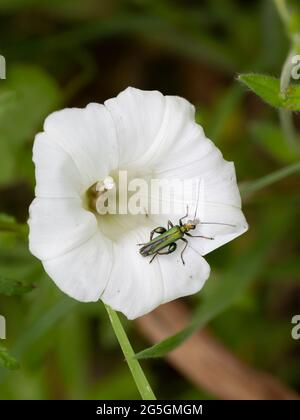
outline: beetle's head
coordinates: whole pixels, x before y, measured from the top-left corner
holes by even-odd
[[[198,219],[194,219],[192,220],[188,220],[186,224],[189,230],[194,230],[196,227],[200,222],[200,220]]]

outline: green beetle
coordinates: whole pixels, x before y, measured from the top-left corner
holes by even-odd
[[[188,244],[188,240],[184,236],[202,238],[212,240],[215,238],[198,235],[191,235],[188,231],[194,230],[198,224],[212,224],[225,225],[234,227],[236,226],[224,223],[202,222],[198,219],[194,217],[193,221],[188,219],[187,223],[183,223],[183,220],[188,217],[188,207],[186,215],[179,219],[179,224],[174,226],[170,219],[168,222],[167,229],[163,227],[158,227],[152,230],[150,234],[150,241],[146,243],[138,244],[141,247],[139,251],[143,257],[152,256],[150,263],[152,262],[157,255],[167,255],[173,253],[176,249],[178,239],[186,243],[181,253],[181,259],[183,264],[186,264],[183,258],[183,254]],[[156,232],[159,235],[154,238],[153,237]]]

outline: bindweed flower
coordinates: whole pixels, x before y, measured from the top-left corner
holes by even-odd
[[[183,98],[172,96],[164,96],[159,92],[127,88],[116,97],[108,100],[103,105],[92,103],[83,109],[74,108],[61,110],[50,115],[44,123],[44,131],[36,136],[33,151],[33,158],[36,170],[36,197],[30,207],[29,225],[30,229],[29,242],[31,252],[42,261],[45,270],[61,290],[75,299],[85,302],[101,300],[116,310],[123,312],[130,320],[149,312],[159,305],[177,298],[198,292],[209,276],[210,268],[203,256],[247,231],[247,224],[241,209],[241,200],[236,181],[234,164],[224,160],[221,153],[210,140],[205,137],[203,130],[195,121],[193,106]],[[185,265],[181,261],[180,252],[184,244],[178,244],[178,249],[170,255],[159,256],[149,265],[149,259],[140,255],[137,244],[147,242],[151,230],[159,226],[166,227],[168,219],[178,224],[178,214],[174,220],[174,213],[164,214],[113,214],[102,214],[100,208],[106,201],[101,199],[120,189],[117,177],[118,171],[125,171],[129,180],[137,178],[148,181],[152,179],[200,179],[204,186],[199,202],[199,213],[196,209],[200,222],[193,234],[207,236],[214,239],[190,238],[184,255]],[[223,224],[201,224],[201,221],[219,223]],[[160,202],[159,196],[153,197],[149,197]]]

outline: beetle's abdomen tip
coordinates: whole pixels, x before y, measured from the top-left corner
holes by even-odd
[[[144,247],[142,247],[139,251],[140,255],[145,256],[143,257],[147,256],[147,254]]]

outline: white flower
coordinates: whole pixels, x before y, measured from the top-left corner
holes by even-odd
[[[224,160],[221,153],[205,135],[201,127],[194,121],[194,107],[184,99],[176,96],[164,96],[156,91],[143,91],[128,87],[116,97],[108,100],[103,105],[92,103],[83,109],[73,108],[55,112],[46,119],[43,132],[37,135],[34,142],[33,157],[36,169],[36,197],[30,207],[30,251],[41,260],[46,271],[61,290],[77,300],[87,302],[101,300],[132,319],[147,313],[162,303],[199,291],[209,276],[210,268],[203,256],[246,231],[248,226],[241,210],[241,204],[233,163]],[[142,178],[152,176],[156,178],[187,178],[198,177],[205,181],[205,194],[201,202],[206,222],[220,222],[235,225],[233,226],[199,224],[194,234],[212,236],[214,240],[190,238],[184,257],[186,264],[181,264],[180,249],[168,256],[159,256],[149,265],[149,259],[141,256],[138,251],[137,243],[148,241],[150,232],[154,227],[167,225],[168,215],[137,215],[100,215],[87,209],[86,202],[87,191],[93,186],[97,192],[110,190],[115,186],[114,174],[118,169],[127,170],[129,174]],[[177,224],[178,218],[172,221]]]

